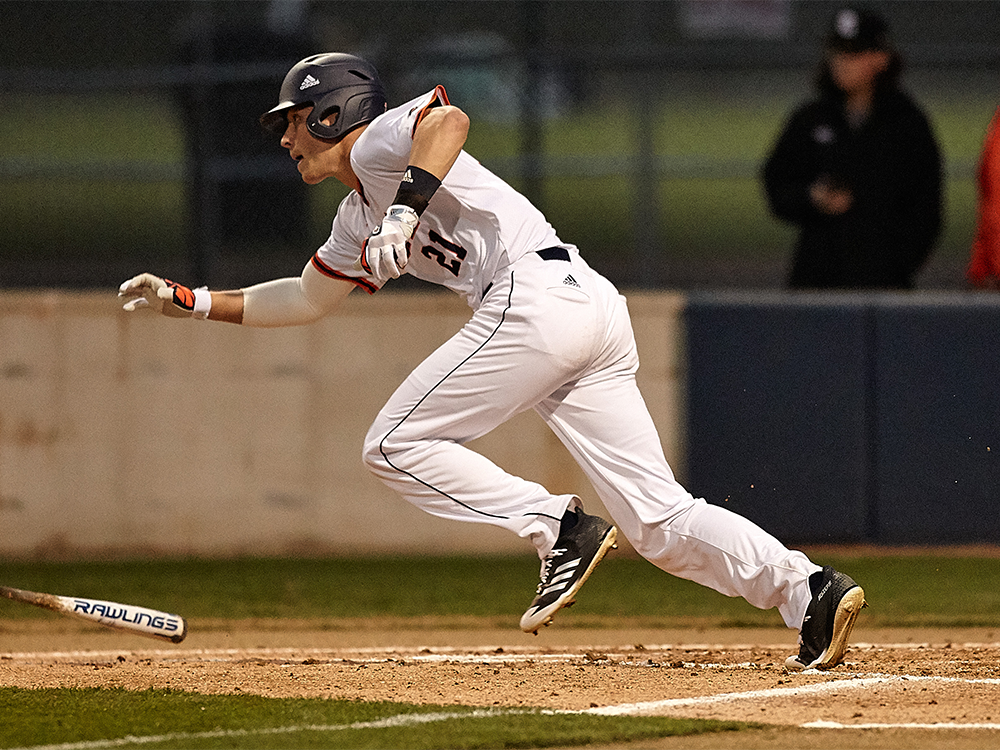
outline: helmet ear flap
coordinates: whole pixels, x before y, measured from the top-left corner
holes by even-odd
[[[332,141],[336,140],[343,134],[337,126],[337,121],[340,117],[341,109],[338,103],[329,101],[330,97],[326,97],[315,105],[307,120],[307,127],[310,133],[318,139]],[[323,122],[332,116],[332,121],[328,124]]]
[[[335,91],[319,100],[307,120],[307,127],[313,136],[322,140],[335,141],[360,125],[369,123],[388,109],[383,91],[379,91],[363,90],[350,95],[345,99],[342,91]],[[332,122],[326,125],[323,121],[336,114]],[[346,122],[341,122],[342,118],[346,118]]]

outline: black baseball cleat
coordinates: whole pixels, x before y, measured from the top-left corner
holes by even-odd
[[[822,571],[810,577],[813,598],[807,608],[800,632],[800,649],[798,655],[789,657],[785,662],[786,668],[796,670],[832,668],[842,662],[858,613],[867,605],[863,590],[853,579],[829,566],[825,566]]]
[[[539,629],[550,624],[554,616],[559,610],[572,604],[577,593],[607,552],[616,546],[617,528],[600,517],[587,515],[578,507],[574,512],[575,522],[572,527],[561,531],[553,549],[542,561],[541,580],[537,588],[535,598],[520,620],[520,627],[524,632],[537,634]]]

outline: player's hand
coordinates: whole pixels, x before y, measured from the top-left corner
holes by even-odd
[[[380,284],[391,278],[398,278],[402,273],[409,259],[410,243],[419,222],[419,217],[411,207],[403,205],[391,205],[388,210],[379,227],[375,229],[365,241],[362,247],[362,252],[355,265],[358,270],[362,270],[374,277]]]
[[[838,216],[847,212],[853,206],[853,194],[850,189],[820,178],[810,186],[810,199],[815,207],[824,214]]]
[[[153,301],[159,301],[162,314],[172,317],[191,317],[195,311],[195,292],[187,287],[148,273],[142,273],[121,284],[118,296],[127,300],[122,308],[130,312],[140,308],[150,306]]]

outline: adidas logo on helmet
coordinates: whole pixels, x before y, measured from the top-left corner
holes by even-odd
[[[306,75],[299,87],[300,91],[320,84],[320,81],[311,75]]]

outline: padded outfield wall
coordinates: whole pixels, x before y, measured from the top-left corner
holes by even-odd
[[[1000,359],[997,346],[1000,327],[1000,297],[991,293],[883,294],[730,294],[692,295],[687,303],[690,488],[750,517],[783,539],[811,543],[872,542],[890,544],[995,543],[1000,532],[997,496],[1000,489]]]

